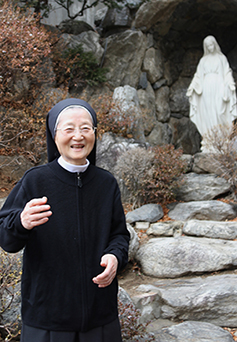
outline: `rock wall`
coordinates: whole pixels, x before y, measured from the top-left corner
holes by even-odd
[[[236,274],[236,241],[237,227],[235,206],[215,200],[205,201],[200,193],[199,201],[188,202],[171,205],[167,216],[173,220],[164,222],[158,220],[163,216],[162,208],[156,204],[148,204],[126,214],[127,226],[131,235],[129,258],[137,262],[140,267],[140,271],[137,275],[139,279],[129,286],[123,276],[120,279],[120,286],[127,290],[131,300],[141,313],[140,323],[148,323],[148,331],[154,333],[155,341],[164,342],[177,341],[175,342],[235,341],[230,333],[220,327],[228,327],[235,337],[237,325],[235,303],[237,299]],[[196,220],[189,216],[184,217],[183,213],[196,211],[198,207],[199,214],[203,213]],[[179,205],[184,206],[174,218],[173,212]],[[210,190],[214,184],[209,183]],[[221,211],[223,216],[219,216]]]
[[[109,32],[115,32],[109,27],[103,27],[106,36],[107,48],[105,52],[104,65],[109,68],[113,59],[113,66],[116,62],[116,68],[112,68],[108,76],[109,81],[112,87],[130,85],[138,90],[139,100],[144,112],[148,110],[153,111],[153,117],[154,125],[149,127],[145,134],[147,141],[152,144],[160,144],[161,131],[165,131],[166,135],[171,137],[167,140],[162,143],[171,143],[178,147],[182,147],[185,153],[193,154],[199,151],[200,143],[200,136],[195,126],[189,119],[189,104],[186,91],[195,72],[199,60],[203,53],[202,46],[203,39],[210,34],[215,36],[228,59],[236,80],[237,62],[236,56],[237,46],[237,40],[234,36],[236,23],[234,17],[237,11],[237,7],[235,1],[223,1],[217,5],[216,1],[190,1],[172,0],[168,1],[158,0],[152,0],[140,6],[137,11],[131,26],[127,31],[121,32],[108,36]],[[146,46],[141,45],[141,39],[146,42]],[[134,43],[131,37],[137,37]],[[170,128],[173,134],[167,134]],[[137,67],[134,73],[134,63]],[[128,51],[132,54],[127,57]],[[139,51],[134,56],[135,50]],[[123,74],[126,69],[126,75]]]
[[[223,52],[227,56],[235,78],[237,80],[237,38],[235,34],[237,9],[237,1],[225,0],[218,2],[212,0],[208,1],[202,0],[197,1],[179,0],[151,0],[141,5],[137,2],[127,2],[126,6],[121,9],[95,10],[95,16],[94,33],[92,26],[90,31],[77,34],[63,35],[68,44],[77,44],[81,42],[84,47],[92,51],[97,55],[98,63],[108,69],[107,77],[110,90],[114,91],[118,87],[130,86],[136,90],[139,101],[139,108],[143,121],[141,128],[144,134],[141,134],[145,141],[153,145],[171,143],[178,147],[182,147],[186,154],[196,154],[200,149],[201,137],[195,126],[189,119],[189,104],[186,92],[203,52],[202,44],[205,37],[210,34],[215,36]],[[103,93],[108,90],[108,86],[95,90],[90,90],[91,94]],[[79,92],[74,96],[81,96]]]
[[[199,60],[203,54],[203,39],[210,34],[215,36],[223,52],[228,58],[235,80],[237,79],[237,42],[236,29],[237,3],[233,0],[223,0],[219,2],[212,0],[151,0],[142,4],[140,0],[127,0],[125,7],[108,10],[101,5],[87,12],[88,18],[82,18],[82,24],[79,23],[79,19],[73,22],[63,22],[58,25],[63,16],[58,19],[56,14],[52,13],[46,23],[58,26],[58,33],[65,42],[65,48],[82,44],[85,51],[92,51],[95,55],[99,65],[108,68],[107,77],[107,84],[98,88],[77,89],[73,91],[73,96],[80,97],[85,90],[92,96],[97,96],[109,91],[115,92],[116,88],[123,87],[126,94],[130,86],[138,99],[136,124],[138,128],[134,137],[137,141],[146,142],[152,145],[172,144],[177,148],[182,146],[184,153],[192,155],[200,151],[201,137],[196,127],[189,118],[189,103],[186,92],[195,72]],[[27,93],[29,86],[23,87],[22,75],[18,75],[16,81],[17,86]],[[44,88],[54,86],[51,84],[43,84]],[[19,89],[19,94],[23,93]]]

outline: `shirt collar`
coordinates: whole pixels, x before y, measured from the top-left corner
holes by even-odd
[[[59,165],[68,171],[73,173],[77,172],[85,172],[89,165],[90,164],[89,160],[86,159],[86,164],[84,165],[76,165],[69,163],[68,162],[64,160],[62,156],[61,155],[58,159],[58,161]]]

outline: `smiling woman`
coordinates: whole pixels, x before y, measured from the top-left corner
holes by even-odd
[[[92,150],[95,142],[95,136],[93,126],[92,118],[90,114],[85,109],[79,108],[70,108],[62,112],[58,121],[56,129],[55,140],[56,145],[60,154],[64,160],[72,164],[78,165],[82,165],[86,164],[86,159]]]
[[[129,238],[118,185],[114,177],[108,172],[95,166],[96,129],[97,125],[96,114],[89,104],[79,99],[67,99],[56,104],[48,114],[46,125],[48,156],[49,163],[30,169],[13,189],[0,212],[0,246],[8,252],[15,252],[24,248],[24,258],[22,282],[22,327],[21,342],[49,342],[122,342],[117,307],[117,272],[127,264]]]

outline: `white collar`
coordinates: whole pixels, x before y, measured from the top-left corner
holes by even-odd
[[[89,160],[86,159],[86,164],[84,165],[76,165],[69,163],[68,162],[64,160],[62,156],[61,155],[58,159],[58,161],[59,165],[63,167],[65,169],[70,172],[85,172],[88,167],[90,163]]]

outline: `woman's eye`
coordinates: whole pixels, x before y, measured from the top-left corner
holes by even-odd
[[[72,133],[74,130],[74,128],[73,128],[67,127],[69,128],[65,128],[64,131],[67,133]]]
[[[81,129],[82,132],[88,132],[91,128],[92,127],[86,126],[82,126]]]

